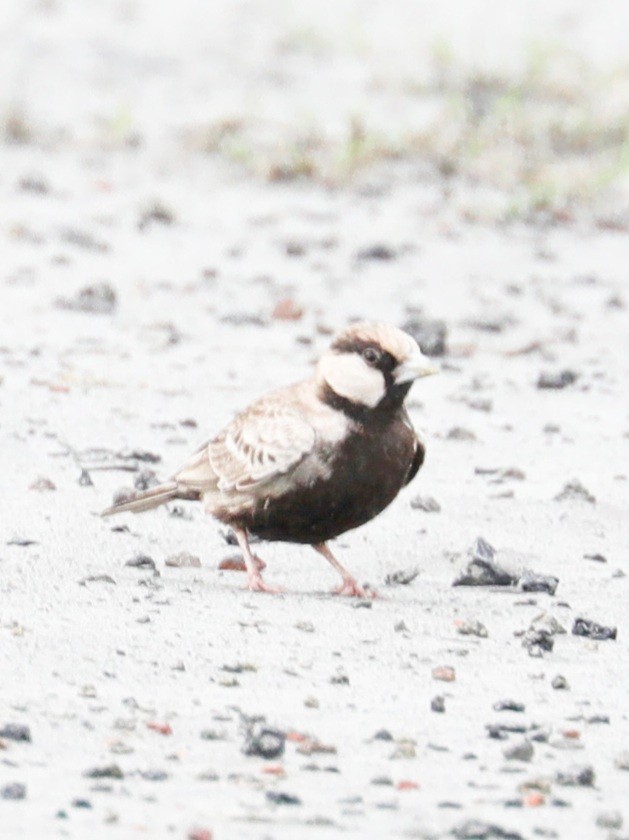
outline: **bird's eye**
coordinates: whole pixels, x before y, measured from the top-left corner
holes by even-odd
[[[372,347],[368,347],[363,350],[362,355],[364,360],[370,365],[375,365],[379,361],[380,357],[380,353],[376,348]]]

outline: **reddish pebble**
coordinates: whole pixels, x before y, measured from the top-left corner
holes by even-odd
[[[524,807],[538,807],[545,804],[545,797],[540,793],[535,791],[526,795],[523,800]]]
[[[432,671],[432,675],[433,679],[441,681],[450,682],[455,681],[455,669],[450,666],[437,666]]]
[[[228,557],[221,561],[218,566],[219,570],[238,571],[246,572],[246,565],[243,558],[236,557]]]
[[[148,728],[160,734],[165,735],[172,735],[172,728],[168,723],[150,722],[146,724]]]
[[[567,729],[569,730],[564,730],[562,734],[565,738],[570,739],[576,740],[580,739],[580,732],[575,729]]]
[[[298,305],[292,298],[286,298],[279,301],[274,308],[272,313],[272,317],[278,320],[295,321],[301,319],[303,315],[303,308]]]
[[[285,736],[286,740],[292,742],[301,743],[307,740],[307,736],[301,733],[293,731],[289,731]]]
[[[263,773],[276,776],[281,776],[285,775],[285,771],[282,765],[265,765],[262,769]]]
[[[397,783],[396,788],[401,791],[408,790],[416,790],[420,789],[420,785],[416,782],[409,780],[402,780]]]
[[[191,830],[188,834],[188,840],[212,840],[212,833],[209,829],[201,828],[196,828]]]

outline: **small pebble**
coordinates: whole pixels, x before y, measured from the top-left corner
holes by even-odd
[[[7,723],[0,730],[0,738],[21,742],[31,742],[31,734],[30,729],[27,725],[11,723]]]
[[[200,558],[187,552],[183,552],[167,557],[164,564],[169,567],[182,568],[201,568],[201,563]]]
[[[428,513],[439,512],[441,511],[441,507],[438,501],[430,496],[424,496],[418,495],[411,500],[411,509],[420,510]]]
[[[594,787],[595,775],[594,770],[590,765],[585,766],[573,767],[565,771],[558,771],[555,778],[556,783],[561,786],[572,787]]]
[[[298,797],[284,792],[274,791],[267,791],[266,796],[267,800],[272,803],[278,805],[301,805],[302,803]]]
[[[445,713],[446,709],[445,704],[445,699],[442,695],[438,695],[433,697],[430,704],[431,711],[438,713]]]
[[[454,668],[450,666],[438,666],[432,669],[432,675],[433,679],[440,681],[449,682],[455,681],[456,677]]]
[[[569,690],[569,685],[567,679],[561,675],[556,675],[552,680],[551,684],[553,689],[558,690]]]
[[[139,554],[125,562],[125,566],[133,568],[144,569],[150,569],[155,570],[156,566],[155,561],[150,556]]]
[[[560,492],[555,497],[555,501],[583,501],[592,504],[596,504],[596,499],[576,478],[566,483]]]
[[[562,389],[576,382],[578,378],[578,374],[571,370],[566,369],[555,373],[544,372],[540,374],[537,383],[538,389]]]
[[[509,746],[504,749],[503,752],[504,757],[508,760],[516,760],[525,762],[529,762],[533,758],[534,752],[534,748],[532,743],[527,739],[525,739],[520,742]]]
[[[14,782],[7,785],[0,789],[0,798],[7,800],[22,800],[26,798],[27,792],[26,786],[21,783]]]
[[[247,734],[243,750],[244,754],[250,756],[255,756],[267,759],[274,759],[284,754],[286,737],[284,733],[278,730],[267,727],[258,727],[254,726]]]
[[[617,637],[617,627],[608,627],[587,619],[581,618],[576,618],[573,625],[572,630],[572,635],[583,636],[596,640],[615,640]]]

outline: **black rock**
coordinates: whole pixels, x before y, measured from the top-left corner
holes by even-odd
[[[267,800],[277,805],[302,805],[301,800],[296,796],[284,792],[274,791],[267,791],[266,796]]]
[[[584,559],[585,559],[601,563],[607,563],[607,558],[603,555],[599,553],[595,553],[593,554],[584,554]]]
[[[419,567],[411,567],[409,568],[400,570],[386,575],[385,580],[385,584],[389,586],[402,585],[407,585],[413,582],[420,572]]]
[[[150,556],[139,554],[133,558],[125,562],[125,566],[134,568],[155,570],[156,566],[155,562]]]
[[[524,734],[527,730],[526,726],[517,724],[512,725],[506,724],[486,724],[487,733],[489,738],[497,740],[505,740],[512,734]]]
[[[542,656],[544,652],[551,652],[554,647],[554,637],[552,633],[547,630],[531,627],[525,634],[523,638],[522,645],[528,649],[530,655],[537,657]]]
[[[360,249],[357,253],[357,259],[362,260],[370,260],[389,261],[395,259],[397,253],[390,247],[383,244],[376,244]]]
[[[569,690],[569,685],[567,679],[561,675],[556,675],[552,680],[551,685],[553,689],[558,690]]]
[[[432,711],[436,713],[445,713],[445,700],[443,696],[438,695],[432,698],[430,706]]]
[[[0,789],[0,798],[8,800],[21,800],[26,798],[26,786],[21,783],[14,782],[14,783],[9,784]]]
[[[93,486],[93,482],[90,475],[88,471],[82,468],[78,481],[79,486]]]
[[[416,340],[424,354],[431,357],[437,357],[444,356],[447,352],[447,327],[445,321],[431,319],[420,316],[414,316],[405,322],[402,329],[408,333]]]
[[[31,742],[31,736],[30,729],[28,726],[21,724],[7,723],[0,730],[0,737],[9,740],[25,742]]]
[[[524,840],[523,835],[517,832],[505,829],[495,824],[483,822],[475,819],[471,819],[452,829],[450,834],[458,840]]]
[[[520,713],[525,711],[525,704],[512,700],[508,699],[509,700],[505,700],[497,701],[493,706],[494,711],[511,711]]]
[[[453,582],[453,586],[509,586],[515,584],[518,579],[516,575],[500,566],[494,561],[495,550],[484,538],[478,537],[468,554],[471,558],[465,571]]]
[[[117,456],[123,460],[133,460],[148,463],[158,463],[162,460],[160,455],[146,450],[140,450],[135,449],[126,451],[117,453]]]
[[[559,771],[556,775],[555,780],[558,785],[570,787],[593,787],[595,780],[595,773],[592,766],[587,765],[580,767],[573,767],[566,771]]]
[[[617,628],[604,626],[590,620],[582,618],[576,618],[573,625],[572,630],[572,635],[583,636],[597,640],[606,640],[610,639],[615,640],[617,637]]]
[[[261,757],[265,759],[273,759],[283,755],[285,748],[285,733],[278,730],[266,727],[254,727],[247,734],[243,751],[245,755]]]
[[[85,778],[102,779],[108,778],[111,779],[124,779],[124,774],[120,767],[116,764],[112,764],[105,766],[92,768],[84,772]]]
[[[562,371],[551,373],[545,372],[541,373],[538,379],[537,386],[540,389],[562,389],[574,383],[578,378],[578,373],[567,369]]]
[[[525,592],[546,592],[551,595],[554,595],[558,585],[559,579],[553,576],[547,576],[528,571],[525,571],[518,582],[520,589]]]
[[[393,735],[389,731],[385,729],[381,729],[376,732],[374,736],[373,735],[374,740],[388,741],[393,741]]]
[[[76,808],[83,809],[91,809],[92,805],[90,801],[86,799],[81,798],[77,798],[72,801],[72,806]]]

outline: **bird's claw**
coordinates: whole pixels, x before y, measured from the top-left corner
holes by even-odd
[[[264,592],[272,594],[283,594],[285,590],[279,587],[276,587],[266,583],[264,581],[259,573],[248,576],[248,589],[251,591],[260,592]]]
[[[377,597],[377,593],[373,589],[361,587],[355,579],[350,577],[343,580],[343,583],[332,591],[332,594],[343,596],[365,598],[373,598]]]

